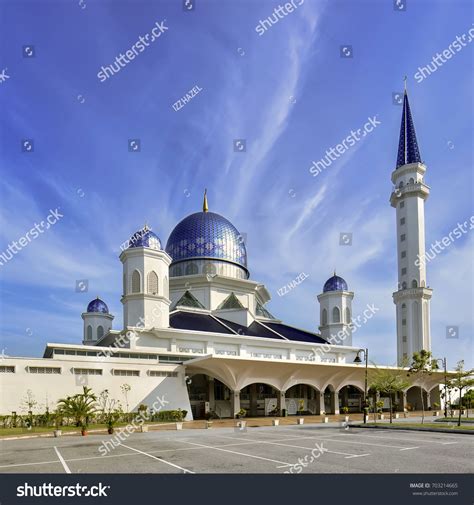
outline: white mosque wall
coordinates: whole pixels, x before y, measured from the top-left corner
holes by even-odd
[[[125,384],[131,385],[128,395],[129,411],[136,411],[140,404],[152,405],[155,401],[164,400],[162,410],[171,410],[180,408],[188,411],[187,420],[193,419],[186,384],[184,366],[176,364],[158,364],[154,361],[116,359],[91,357],[69,357],[62,358],[6,358],[0,363],[0,415],[10,414],[14,411],[18,414],[27,414],[28,408],[23,404],[28,390],[38,404],[33,408],[33,413],[43,413],[47,405],[50,411],[54,410],[59,399],[82,392],[83,386],[89,386],[96,395],[107,388],[111,397],[120,401],[124,410],[126,406],[125,399],[120,387]],[[118,373],[133,373],[139,375],[114,375]],[[13,367],[14,372],[1,371]],[[32,373],[39,370],[46,373]],[[87,373],[77,373],[86,369]]]

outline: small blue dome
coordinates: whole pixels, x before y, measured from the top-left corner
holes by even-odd
[[[103,302],[98,296],[97,298],[93,300],[88,304],[87,308],[87,312],[90,313],[101,313],[108,314],[109,310],[105,302]]]
[[[149,228],[145,225],[141,230],[139,230],[130,237],[129,242],[129,248],[140,247],[144,247],[152,249],[161,250],[161,243],[159,237]]]
[[[166,246],[166,252],[172,257],[173,263],[193,259],[207,259],[224,261],[243,267],[247,273],[247,251],[242,236],[236,228],[224,217],[216,213],[204,211],[191,214],[178,223],[171,233]]]
[[[323,292],[338,291],[348,291],[348,286],[345,280],[341,277],[334,274],[333,276],[326,281],[323,288]]]

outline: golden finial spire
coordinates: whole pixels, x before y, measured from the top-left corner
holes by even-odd
[[[208,212],[208,207],[207,194],[207,190],[206,188],[204,193],[203,208],[203,212]]]

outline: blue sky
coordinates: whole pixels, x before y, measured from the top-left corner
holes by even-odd
[[[195,10],[184,12],[181,1],[98,1],[24,2],[18,0],[1,2],[0,71],[9,76],[0,82],[1,116],[1,174],[0,253],[58,207],[65,216],[0,267],[0,346],[7,355],[41,356],[46,342],[81,342],[82,314],[89,300],[100,294],[115,315],[114,328],[122,325],[120,245],[147,221],[165,243],[174,225],[186,215],[201,209],[203,188],[208,187],[209,209],[227,217],[246,235],[251,277],[266,284],[273,298],[268,307],[279,318],[302,328],[316,329],[320,319],[316,296],[335,267],[355,293],[354,314],[361,313],[368,302],[381,308],[374,318],[355,334],[354,345],[369,346],[375,362],[393,364],[396,360],[395,311],[391,296],[396,287],[395,213],[388,203],[391,187],[390,175],[395,166],[401,107],[393,103],[392,94],[403,89],[403,76],[407,74],[409,96],[422,157],[428,166],[426,181],[432,192],[426,206],[427,246],[473,215],[472,96],[472,44],[463,48],[419,84],[413,74],[473,26],[470,2],[407,1],[406,10],[396,12],[392,1],[338,2],[305,1],[260,36],[254,28],[280,4],[273,1],[196,1]],[[428,284],[434,289],[431,322],[434,355],[447,356],[450,367],[463,358],[472,363],[473,301],[473,232],[468,232],[428,264]],[[375,115],[380,125],[315,178],[308,172],[312,163]],[[162,21],[168,30],[113,76],[101,83],[96,74],[153,28]],[[276,291],[303,272],[309,276],[302,284],[281,298]],[[196,85],[203,90],[177,112],[171,106]],[[338,245],[341,231],[354,234],[351,247]],[[459,339],[446,339],[446,325],[459,326]],[[90,281],[87,294],[74,291],[78,279]],[[233,139],[246,139],[246,152],[234,152]],[[128,139],[140,139],[140,152],[128,152]],[[33,152],[22,152],[21,141],[33,140]],[[341,58],[341,46],[351,46],[352,58]],[[34,46],[34,57],[24,57],[24,46]]]

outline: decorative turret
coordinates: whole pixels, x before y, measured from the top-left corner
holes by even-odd
[[[93,345],[102,339],[111,329],[114,316],[110,314],[107,305],[97,295],[97,298],[91,301],[88,305],[86,311],[81,316],[84,322],[83,343],[85,345]]]

